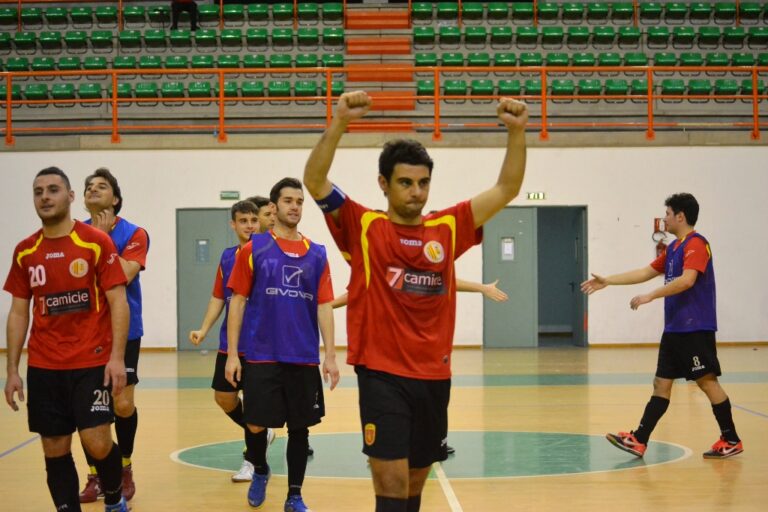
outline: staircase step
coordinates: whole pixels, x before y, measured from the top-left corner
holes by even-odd
[[[352,133],[375,132],[416,132],[412,122],[408,121],[383,121],[381,122],[358,122],[348,125],[348,132]]]
[[[354,82],[413,82],[413,74],[410,66],[400,69],[402,65],[382,63],[364,63],[360,64],[351,64],[347,66],[347,81]],[[377,70],[386,65],[388,69],[381,71]]]
[[[353,10],[351,9],[347,11],[347,18],[346,29],[403,29],[410,28],[409,19],[407,10],[365,11]]]
[[[416,100],[415,91],[369,91],[369,95],[372,99],[372,105],[371,110],[377,111],[394,110],[415,110]]]
[[[411,37],[389,36],[383,37],[347,37],[347,54],[352,55],[381,55],[404,54],[412,54]]]

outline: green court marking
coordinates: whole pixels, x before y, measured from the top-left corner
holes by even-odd
[[[448,478],[491,478],[545,476],[622,470],[673,462],[687,457],[692,453],[688,448],[669,443],[651,441],[643,460],[614,448],[603,436],[562,433],[479,431],[465,431],[449,433],[449,444],[455,447],[457,453],[441,464]],[[370,478],[365,455],[361,454],[362,436],[356,432],[335,434],[310,434],[310,442],[316,453],[308,462],[307,477]],[[243,441],[231,441],[186,448],[172,454],[172,458],[178,462],[203,468],[236,473],[242,461]],[[269,449],[268,460],[273,474],[286,475],[287,470],[284,458],[286,438],[278,438]]]

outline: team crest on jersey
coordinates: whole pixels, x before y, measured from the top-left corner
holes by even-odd
[[[364,439],[366,446],[370,446],[374,444],[376,436],[376,425],[372,423],[367,423],[364,428]]]
[[[70,263],[69,267],[69,271],[72,276],[76,278],[80,278],[84,277],[87,273],[89,268],[87,261],[81,258],[77,258]]]
[[[430,262],[435,263],[439,263],[443,261],[445,257],[445,252],[442,244],[437,241],[429,241],[424,247],[423,251],[425,256]]]

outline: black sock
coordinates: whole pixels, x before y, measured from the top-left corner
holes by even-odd
[[[736,431],[732,416],[732,412],[730,400],[727,397],[726,400],[718,404],[713,404],[712,409],[721,431],[722,436],[728,441],[735,444],[741,441],[736,432]]]
[[[120,450],[114,442],[112,448],[108,454],[104,459],[95,461],[95,465],[97,469],[105,496],[105,504],[110,505],[116,504],[121,500],[122,486],[122,467]]]
[[[242,401],[238,399],[238,403],[234,409],[225,414],[234,422],[241,427],[247,429],[246,425],[244,421],[243,414]]]
[[[419,512],[421,503],[421,494],[416,496],[410,496],[408,499],[407,512]]]
[[[300,495],[306,471],[307,461],[307,457],[308,437],[309,433],[308,428],[293,429],[288,429],[288,440],[287,444],[286,457],[288,469],[288,496],[296,495]]]
[[[408,512],[409,500],[407,499],[384,497],[376,495],[376,505],[375,512]]]
[[[633,434],[639,443],[647,444],[651,434],[660,418],[664,415],[669,405],[669,399],[654,395],[650,398],[640,422],[640,424]]]
[[[265,428],[260,432],[255,434],[246,428],[245,438],[246,444],[246,459],[254,465],[254,471],[261,475],[266,475],[269,471],[269,467],[266,460],[267,436],[267,429]]]
[[[137,429],[138,416],[136,407],[133,412],[130,416],[126,417],[115,416],[115,428],[118,446],[119,446],[122,457],[129,460],[134,450],[134,445]]]
[[[81,511],[79,500],[79,484],[77,472],[71,452],[65,455],[51,458],[45,456],[45,463],[47,475],[47,483],[55,506],[57,511],[62,510],[69,512]]]

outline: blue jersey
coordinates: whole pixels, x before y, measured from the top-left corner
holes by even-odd
[[[228,351],[227,330],[227,322],[230,302],[232,294],[232,290],[226,286],[232,271],[235,262],[236,256],[240,248],[239,245],[224,250],[221,256],[220,261],[221,281],[222,279],[225,305],[224,314],[220,330],[220,338],[219,351],[225,353]]]
[[[694,232],[681,241],[676,239],[666,248],[665,271],[665,284],[682,275],[686,246],[694,237],[703,240],[709,255],[705,272],[700,272],[693,287],[679,294],[665,297],[665,332],[681,333],[699,331],[717,331],[716,308],[716,291],[712,257],[709,244],[705,238],[699,234]]]
[[[320,281],[327,263],[325,247],[310,242],[307,253],[298,257],[289,256],[282,251],[269,232],[251,237],[253,281],[248,307],[245,312],[241,339],[245,346],[245,359],[252,362],[271,361],[296,364],[319,364],[318,297]]]

